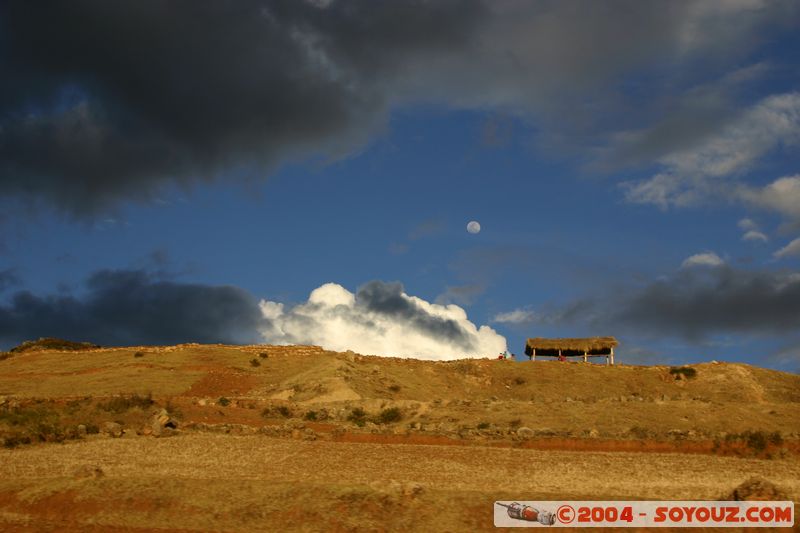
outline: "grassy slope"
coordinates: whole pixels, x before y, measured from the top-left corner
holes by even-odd
[[[491,530],[492,502],[496,499],[714,499],[756,474],[777,483],[796,501],[800,496],[800,459],[795,455],[773,460],[683,454],[549,451],[481,446],[396,445],[337,441],[321,427],[346,427],[350,436],[378,437],[409,433],[422,443],[424,435],[457,437],[508,440],[517,424],[581,437],[593,428],[606,437],[665,436],[670,429],[693,430],[699,435],[759,429],[797,436],[800,425],[800,376],[737,364],[696,364],[697,378],[675,381],[667,367],[598,366],[544,362],[517,364],[493,360],[429,362],[338,354],[310,348],[186,346],[162,348],[139,347],[75,352],[25,352],[0,362],[0,400],[6,405],[48,399],[30,409],[52,409],[64,422],[77,423],[86,417],[117,420],[134,429],[149,417],[148,409],[136,408],[118,413],[96,407],[114,394],[151,393],[160,406],[169,401],[183,412],[183,423],[194,422],[280,426],[288,421],[275,408],[285,406],[293,424],[310,410],[328,416],[315,426],[321,433],[316,441],[189,432],[167,439],[127,436],[117,440],[97,435],[60,445],[28,446],[0,451],[0,530],[147,531],[162,529],[247,531],[302,530],[406,530],[468,531]],[[356,428],[346,417],[357,406],[372,414],[392,405],[402,409],[403,420],[385,427]],[[77,474],[86,466],[102,470],[102,477],[83,477]],[[232,400],[227,407],[218,402],[222,395]],[[489,428],[474,434],[481,421]]]

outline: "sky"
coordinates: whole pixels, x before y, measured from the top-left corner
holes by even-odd
[[[316,344],[335,350],[430,359],[495,356],[503,350],[522,355],[526,337],[617,336],[617,361],[635,364],[681,364],[712,360],[735,361],[800,372],[800,13],[796,1],[411,1],[403,2],[315,0],[214,2],[179,0],[36,2],[11,0],[0,7],[0,349],[46,335],[116,346],[192,342]],[[466,231],[471,220],[480,223],[479,233]]]

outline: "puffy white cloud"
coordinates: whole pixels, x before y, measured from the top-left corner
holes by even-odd
[[[760,208],[776,212],[793,219],[800,219],[800,175],[781,177],[763,188],[741,187],[739,191],[739,197],[746,202]]]
[[[737,224],[739,228],[745,232],[742,236],[742,240],[752,242],[767,242],[769,239],[766,234],[761,231],[758,224],[753,220],[749,218],[743,218]]]
[[[785,246],[773,254],[776,259],[780,259],[785,257],[792,256],[800,255],[800,238],[796,238],[789,243]]]
[[[742,240],[754,242],[766,242],[770,239],[762,232],[757,230],[749,230],[742,236]]]
[[[261,333],[266,342],[278,344],[312,344],[338,351],[352,350],[364,354],[438,360],[491,357],[507,349],[506,339],[489,326],[483,325],[478,327],[469,320],[464,309],[456,305],[440,305],[406,294],[401,284],[373,281],[359,288],[355,294],[338,284],[327,283],[311,292],[308,301],[288,309],[281,303],[262,300],[260,304],[266,324]]]
[[[719,257],[715,252],[705,252],[693,255],[684,260],[682,264],[682,268],[688,268],[700,266],[709,267],[714,267],[721,266],[725,264],[724,260]]]

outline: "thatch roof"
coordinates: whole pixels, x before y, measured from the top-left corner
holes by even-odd
[[[613,337],[606,337],[574,338],[528,338],[526,346],[526,353],[530,353],[532,349],[541,350],[567,350],[592,352],[591,351],[607,350],[618,345],[618,341]]]

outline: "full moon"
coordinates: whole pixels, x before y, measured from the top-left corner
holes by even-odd
[[[467,225],[467,230],[469,233],[476,234],[480,232],[481,228],[480,224],[476,221],[470,221]]]

